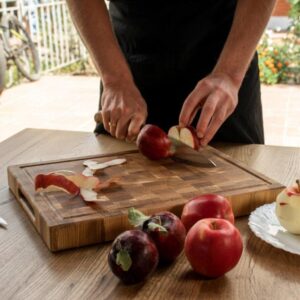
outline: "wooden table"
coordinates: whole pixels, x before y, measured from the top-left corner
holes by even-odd
[[[102,136],[97,138],[91,133],[27,129],[0,144],[0,215],[9,222],[8,230],[0,229],[0,299],[166,299],[286,299],[300,299],[300,257],[275,248],[255,237],[247,225],[247,218],[238,219],[236,224],[243,236],[244,250],[242,257],[236,268],[223,277],[213,280],[203,280],[192,272],[183,254],[175,263],[167,267],[159,268],[151,278],[143,284],[132,286],[125,286],[110,272],[107,262],[107,255],[110,244],[93,246],[52,254],[45,246],[32,225],[8,189],[6,170],[8,165],[46,160],[104,153],[110,151],[131,150],[133,146]],[[291,184],[296,177],[300,177],[300,148],[292,148],[255,145],[215,145],[219,149],[236,158],[241,160],[253,168],[286,185]]]

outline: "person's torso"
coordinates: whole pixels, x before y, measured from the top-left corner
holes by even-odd
[[[146,71],[155,73],[169,68],[170,74],[177,73],[175,74],[184,73],[188,70],[192,72],[200,68],[206,73],[212,68],[218,58],[230,30],[234,14],[236,4],[236,0],[217,0],[211,1],[189,0],[114,0],[110,2],[109,8],[112,24],[120,45],[130,65],[145,64]],[[147,66],[156,70],[147,70]]]

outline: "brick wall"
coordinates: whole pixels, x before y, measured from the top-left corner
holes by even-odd
[[[290,8],[290,4],[289,4],[288,0],[277,0],[277,3],[275,7],[272,15],[275,16],[287,16]]]

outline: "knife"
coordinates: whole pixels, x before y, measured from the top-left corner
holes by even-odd
[[[207,153],[204,148],[198,151],[190,147],[179,140],[169,137],[173,147],[174,147],[175,151],[174,155],[171,158],[175,161],[181,163],[186,163],[186,164],[209,168],[216,167],[216,164],[210,159],[208,154]],[[94,116],[94,120],[98,123],[102,123],[102,116],[101,112],[97,112]]]
[[[204,148],[198,151],[192,148],[179,140],[169,137],[171,141],[172,145],[175,149],[175,153],[174,154],[171,158],[175,161],[192,165],[209,168],[216,167],[216,164],[210,159],[208,154],[206,150]]]

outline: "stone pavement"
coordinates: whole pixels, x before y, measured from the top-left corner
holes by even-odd
[[[42,128],[68,130],[83,131],[92,131],[94,127],[93,115],[97,111],[99,87],[99,79],[95,77],[55,76],[44,76],[38,82],[30,83],[25,83],[4,91],[0,98],[0,141],[5,139],[25,128]],[[262,94],[264,113],[266,144],[271,145],[300,146],[300,86],[296,86],[277,85],[275,86],[262,86]]]

